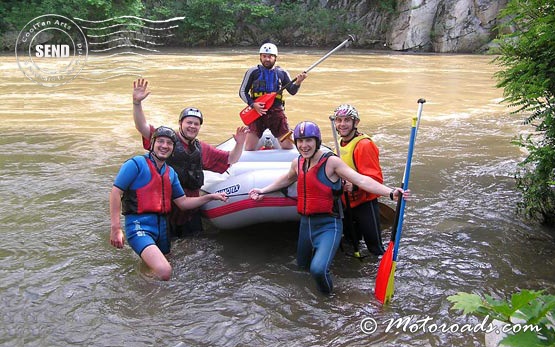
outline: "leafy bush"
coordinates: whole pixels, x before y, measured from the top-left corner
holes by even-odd
[[[523,290],[512,295],[510,301],[497,300],[488,295],[481,297],[479,295],[461,292],[455,295],[449,297],[446,299],[454,304],[451,309],[458,310],[462,310],[464,315],[471,314],[482,317],[489,317],[509,324],[513,324],[517,323],[536,326],[540,329],[537,333],[529,329],[523,329],[513,334],[508,334],[500,343],[507,346],[523,347],[546,346],[555,346],[555,296],[551,295],[546,295],[541,291],[535,291]]]
[[[493,61],[503,69],[496,74],[498,81],[497,87],[504,88],[504,101],[517,109],[512,113],[526,115],[525,124],[534,125],[536,132],[528,136],[521,136],[514,142],[528,151],[529,155],[520,165],[515,175],[517,186],[524,196],[518,209],[529,217],[551,225],[555,224],[555,191],[549,183],[555,179],[555,12],[553,0],[511,0],[501,14],[504,18],[499,28],[499,32],[511,32],[500,37],[500,56]]]

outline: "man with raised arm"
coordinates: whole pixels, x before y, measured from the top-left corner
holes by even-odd
[[[222,173],[228,169],[230,165],[238,161],[242,153],[246,137],[249,131],[247,127],[242,126],[237,128],[234,136],[236,143],[231,151],[224,151],[197,139],[201,127],[204,119],[200,110],[194,107],[186,107],[180,114],[178,120],[179,126],[177,132],[178,139],[174,153],[166,162],[177,172],[181,184],[187,196],[192,197],[200,195],[200,189],[204,183],[204,170]],[[135,126],[143,138],[143,147],[147,149],[151,146],[150,139],[155,128],[147,122],[142,106],[142,102],[151,92],[147,90],[148,82],[144,79],[139,79],[133,83],[133,114]],[[185,211],[174,209],[170,217],[170,237],[181,237],[199,232],[203,230],[200,211],[196,209]]]

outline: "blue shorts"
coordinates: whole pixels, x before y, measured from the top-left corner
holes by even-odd
[[[151,214],[133,214],[125,216],[125,230],[127,242],[134,251],[140,256],[143,250],[150,245],[156,245],[164,255],[170,253],[170,242],[168,236],[167,219],[165,215]]]

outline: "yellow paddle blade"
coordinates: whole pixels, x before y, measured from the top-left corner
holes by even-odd
[[[392,262],[391,270],[386,290],[385,299],[384,303],[388,303],[391,299],[393,295],[394,289],[394,278],[396,267],[396,260]]]

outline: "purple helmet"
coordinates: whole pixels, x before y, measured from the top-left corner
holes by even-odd
[[[305,121],[298,123],[293,132],[293,135],[296,145],[297,139],[310,138],[316,138],[317,149],[319,149],[321,144],[321,133],[319,127],[315,123],[308,121]]]

